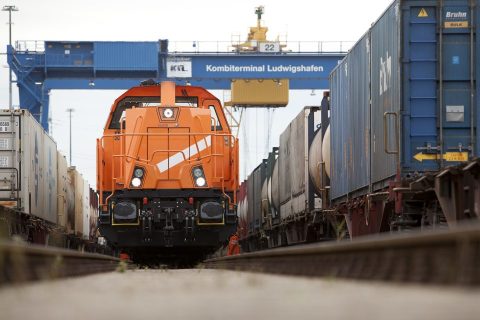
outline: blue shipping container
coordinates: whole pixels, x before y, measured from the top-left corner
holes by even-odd
[[[479,102],[475,94],[480,89],[477,80],[480,63],[478,25],[476,21],[479,11],[478,0],[410,1],[396,0],[392,4],[331,74],[331,130],[332,142],[331,199],[337,201],[346,197],[378,190],[385,187],[398,171],[403,177],[429,171],[434,171],[480,155],[480,133],[475,129],[480,125]]]
[[[330,126],[336,131],[331,137],[331,149],[335,151],[332,155],[331,178],[336,182],[331,185],[331,195],[343,195],[368,186],[370,174],[369,155],[369,137],[370,133],[369,118],[369,69],[370,60],[369,53],[369,35],[365,34],[357,43],[342,63],[331,75],[331,102],[340,107],[332,108]],[[349,85],[348,90],[342,90],[345,84]]]

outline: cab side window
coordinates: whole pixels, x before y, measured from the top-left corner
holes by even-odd
[[[214,106],[210,104],[209,108],[211,113],[211,131],[218,131],[222,130],[222,127],[220,122],[216,111]]]

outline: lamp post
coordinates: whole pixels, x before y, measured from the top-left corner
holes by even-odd
[[[2,9],[2,11],[8,11],[9,13],[9,23],[8,21],[9,27],[9,44],[11,47],[12,43],[12,22],[11,20],[12,12],[20,10],[16,7],[12,5],[5,5]],[[12,71],[10,67],[9,69],[9,109],[13,109],[12,100]]]

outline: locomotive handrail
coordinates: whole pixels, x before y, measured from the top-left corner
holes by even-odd
[[[159,149],[161,150],[156,150],[152,153],[152,157],[148,159],[139,159],[138,157],[128,156],[130,158],[144,162],[148,163],[152,161],[153,155],[160,153],[173,153],[171,152],[181,153],[184,158],[184,161],[189,161],[190,157],[186,158],[184,151],[186,149]],[[133,134],[120,134],[118,135],[106,135],[98,140],[102,140],[105,138],[111,138],[121,136],[135,135]],[[148,133],[146,134],[138,134],[141,135],[149,135],[156,136],[165,135],[170,136],[173,134],[163,133]],[[230,134],[218,134],[213,136],[219,137],[224,136],[228,136],[235,141],[235,138]],[[119,154],[112,156],[116,157],[127,156],[124,151]],[[175,135],[200,135],[202,134],[196,134],[183,133]],[[211,155],[218,156],[223,156],[223,153],[211,153]],[[226,147],[233,150],[234,146],[230,145]],[[198,145],[198,141],[195,141],[196,148],[199,150]],[[207,157],[205,156],[199,158],[202,159]],[[209,136],[211,135],[204,134],[203,135]],[[213,149],[213,145],[209,147]]]
[[[208,133],[202,132],[203,133],[190,132],[174,133],[170,132],[166,133],[127,133],[123,132],[114,134],[107,134],[98,139],[99,148],[103,146],[104,141],[108,139],[120,139],[120,154],[112,154],[112,158],[122,158],[121,163],[125,163],[125,159],[132,159],[152,166],[154,156],[159,153],[180,153],[185,161],[189,163],[204,160],[209,158],[208,163],[213,157],[214,173],[214,178],[220,179],[222,192],[231,200],[229,196],[225,194],[225,168],[221,165],[222,173],[217,177],[217,157],[225,157],[225,153],[218,153],[216,143],[213,143],[207,148],[200,150],[198,143],[210,135],[213,139],[217,138],[228,137],[227,145],[222,144],[224,151],[225,147],[229,149],[232,157],[232,151],[235,151],[238,146],[236,142],[236,138],[230,133],[220,133],[216,130]],[[124,145],[126,137],[148,137],[151,136],[184,136],[193,137],[194,144],[199,155],[202,151],[210,149],[210,151],[207,155],[198,156],[193,159],[185,154],[185,148],[181,149],[165,149],[155,150],[148,159],[144,159],[134,156],[128,155]],[[123,180],[125,180],[124,166],[120,165],[120,172],[117,176],[115,173],[115,161],[112,161],[112,191],[117,190],[117,183],[124,185]],[[100,177],[100,182],[99,189],[101,194],[103,194],[103,173]],[[232,179],[236,180],[235,173]],[[107,203],[110,196],[106,199]],[[202,138],[197,138],[198,135]],[[103,160],[103,153],[101,157]]]
[[[149,164],[153,160],[148,159],[144,159],[128,155],[122,154],[124,155],[118,154],[112,155],[113,158],[118,158],[122,157],[139,161],[139,162]],[[220,157],[225,155],[221,154],[216,154],[212,153],[212,154],[205,155],[197,158],[196,159],[202,160],[208,158],[219,156]],[[170,152],[184,153],[182,151],[170,150],[172,151],[158,150],[153,153]],[[195,162],[199,160],[193,160],[189,158],[184,158],[184,161],[191,162]]]
[[[99,139],[108,138],[118,137],[125,136],[137,136],[135,135],[144,136],[152,135],[155,136],[171,136],[176,135],[180,136],[185,135],[202,135],[207,136],[211,135],[218,136],[229,136],[233,138],[235,138],[233,134],[229,133],[214,133],[216,134],[203,132],[201,133],[188,133],[184,132],[186,133],[128,133],[112,134],[108,134],[104,135]],[[166,127],[164,128],[168,128],[170,127]]]

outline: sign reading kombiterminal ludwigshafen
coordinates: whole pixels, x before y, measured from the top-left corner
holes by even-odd
[[[312,65],[290,65],[272,65],[268,64],[256,65],[212,65],[208,64],[205,66],[206,72],[262,72],[284,72],[294,74],[298,72],[323,72],[324,70],[323,66],[316,65],[310,64]]]
[[[306,59],[303,61],[296,60],[291,63],[286,62],[294,59],[274,59],[256,58],[254,62],[251,59],[243,61],[237,59],[233,64],[231,59],[219,58],[213,64],[211,59],[208,61],[203,58],[193,58],[181,57],[168,57],[166,64],[168,78],[189,78],[193,77],[218,78],[283,78],[297,78],[302,76],[313,77],[323,77],[328,78],[328,74],[336,64],[337,60],[333,60],[329,65],[325,66]]]

